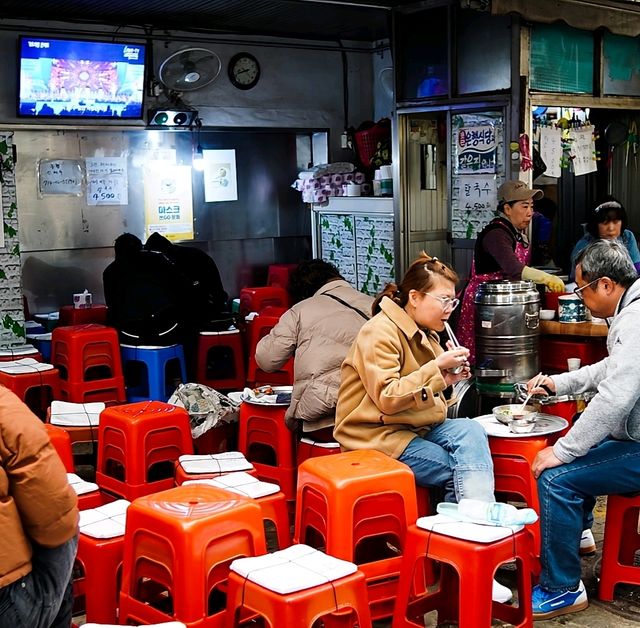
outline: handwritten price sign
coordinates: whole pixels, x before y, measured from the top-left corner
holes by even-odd
[[[128,205],[128,188],[126,159],[119,157],[106,157],[102,158],[86,158],[87,182],[87,205]]]

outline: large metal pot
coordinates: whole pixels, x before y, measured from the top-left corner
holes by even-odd
[[[527,380],[539,373],[539,322],[540,296],[533,281],[511,281],[503,280],[484,282],[479,286],[475,296],[476,314],[475,326],[476,332],[476,366],[475,375],[479,383],[484,382],[494,384],[513,384],[519,381]]]

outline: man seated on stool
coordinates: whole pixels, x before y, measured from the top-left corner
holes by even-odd
[[[320,259],[315,259],[300,264],[290,275],[289,292],[295,304],[284,314],[268,335],[261,339],[256,348],[256,362],[261,369],[267,372],[277,371],[294,355],[294,382],[291,403],[286,413],[286,421],[290,429],[297,429],[299,419],[304,433],[311,432],[314,440],[332,441],[341,365],[361,326],[371,315],[373,298],[354,289],[340,274],[335,266]]]
[[[596,496],[640,491],[640,335],[637,330],[640,317],[640,280],[625,246],[612,240],[600,240],[591,244],[579,255],[576,265],[576,292],[595,317],[613,318],[607,339],[608,358],[578,370],[542,378],[534,393],[550,392],[559,395],[598,391],[587,407],[565,436],[553,445],[540,451],[533,462],[532,471],[538,482],[542,543],[540,584],[533,589],[533,618],[540,620],[585,609],[589,603],[581,576],[579,549],[582,531],[590,521]],[[534,378],[527,383],[530,390],[534,386]]]
[[[31,628],[68,628],[71,623],[73,604],[71,576],[77,549],[78,518],[77,497],[68,483],[65,468],[50,441],[44,425],[12,392],[0,386],[0,533],[2,537],[2,550],[0,554],[0,628],[15,628],[22,625]]]

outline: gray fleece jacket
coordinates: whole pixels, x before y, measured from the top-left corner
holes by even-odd
[[[595,364],[586,366],[574,371],[552,376],[558,396],[593,391],[597,392],[579,419],[565,436],[559,439],[553,447],[554,454],[565,464],[586,454],[589,449],[608,437],[620,440],[631,440],[640,441],[640,280],[637,280],[625,293],[618,304],[607,337],[608,357]]]

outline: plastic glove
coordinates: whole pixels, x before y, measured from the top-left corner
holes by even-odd
[[[537,269],[527,266],[525,266],[522,271],[522,275],[521,276],[523,280],[530,280],[539,284],[543,284],[552,292],[564,292],[565,288],[564,282],[558,277]]]

